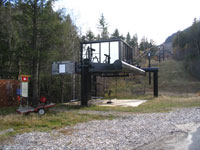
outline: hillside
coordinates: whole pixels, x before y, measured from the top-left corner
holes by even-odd
[[[174,36],[175,37],[177,33],[173,33],[173,34],[167,37],[164,43],[172,43],[173,41]]]
[[[170,43],[174,43],[173,42],[174,37],[178,34],[178,32],[188,32],[190,30],[191,26],[187,28],[182,31],[177,31],[177,32],[172,34],[173,35],[168,36],[165,41],[164,44]],[[199,23],[199,25],[200,25],[200,24]]]
[[[200,91],[200,81],[192,76],[191,74],[186,71],[185,66],[183,61],[177,61],[172,59],[168,59],[160,63],[156,61],[152,60],[152,67],[159,67],[159,71],[158,73],[159,79],[158,83],[159,89],[159,96],[165,95],[166,96],[179,96],[184,97],[193,96],[197,96]],[[151,98],[153,94],[153,74],[152,75],[152,84],[150,85],[149,86],[148,74],[145,76],[135,76],[127,78],[118,78],[112,79],[112,83],[109,78],[105,79],[109,85],[107,85],[107,89],[111,89],[113,91],[111,95],[112,95],[112,98],[145,98]]]
[[[168,49],[165,47],[169,47],[170,44],[171,46],[171,51],[173,54],[173,58],[177,59],[175,60],[180,60],[184,62],[185,68],[187,72],[200,79],[200,65],[199,67],[200,59],[200,20],[195,19],[192,25],[182,31],[178,31],[178,32],[173,34],[166,39],[164,44],[162,45],[163,49]]]
[[[172,96],[182,96],[186,97],[191,96],[197,96],[200,91],[200,81],[196,78],[194,77],[186,70],[185,63],[184,61],[177,61],[173,59],[168,59],[164,61],[163,60],[160,64],[156,61],[152,61],[153,66],[155,67],[159,67],[159,74],[158,72],[159,79],[158,83],[159,89],[159,95]],[[146,90],[150,92],[153,90],[152,87],[152,85],[148,85],[148,75],[146,78]]]
[[[168,59],[170,60],[165,61],[160,64],[156,63],[155,66],[156,64],[159,68],[159,89],[160,93],[164,93],[171,94],[179,96],[180,95],[186,95],[184,96],[190,95],[194,95],[200,92],[200,81],[192,76],[191,74],[186,71],[185,63],[182,61],[177,61],[172,59]]]

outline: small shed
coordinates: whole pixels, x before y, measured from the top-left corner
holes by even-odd
[[[16,106],[17,105],[17,101],[16,96],[17,98],[16,91],[18,87],[19,89],[20,83],[18,80],[13,80],[1,79],[0,82],[0,107],[12,106]]]

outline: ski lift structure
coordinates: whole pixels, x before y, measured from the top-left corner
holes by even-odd
[[[154,74],[154,96],[158,97],[158,68],[139,68],[133,65],[133,50],[127,43],[120,39],[109,39],[107,40],[89,41],[81,42],[80,49],[80,65],[79,67],[81,75],[81,105],[84,106],[88,106],[88,100],[92,99],[91,98],[91,91],[92,79],[95,80],[96,76],[107,77],[127,77],[131,74],[140,75],[145,75],[145,72],[153,72]]]
[[[77,73],[81,75],[81,106],[88,106],[88,101],[91,100],[92,90],[91,91],[92,82],[96,81],[96,76],[107,77],[127,77],[130,75],[145,75],[146,72],[154,72],[154,96],[158,97],[158,68],[141,68],[134,66],[133,62],[133,57],[134,55],[133,50],[127,43],[120,39],[106,39],[108,40],[86,41],[80,43],[80,63],[68,61],[53,62],[52,67],[52,75],[65,74],[72,74]]]

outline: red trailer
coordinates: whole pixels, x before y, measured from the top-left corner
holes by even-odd
[[[42,103],[40,104],[36,107],[35,108],[30,106],[28,106],[22,107],[22,106],[17,109],[16,111],[20,114],[28,114],[33,112],[37,113],[37,111],[39,115],[44,115],[46,110],[51,107],[55,106],[56,104],[55,103],[51,103],[45,104],[46,103]]]

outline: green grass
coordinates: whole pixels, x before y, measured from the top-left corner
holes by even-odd
[[[21,133],[35,131],[52,131],[50,130],[62,128],[66,126],[72,126],[78,123],[87,122],[92,120],[96,120],[111,119],[114,117],[110,116],[91,115],[85,114],[79,114],[75,112],[67,111],[58,112],[56,111],[50,111],[44,115],[43,116],[39,116],[38,114],[33,113],[29,115],[21,115],[14,113],[10,114],[8,111],[6,115],[5,110],[1,108],[0,110],[1,114],[2,114],[3,111],[3,115],[1,115],[0,116],[0,132],[7,129],[15,129],[13,130],[15,131],[2,134],[0,134],[0,141],[18,133]],[[10,108],[7,110],[13,110],[14,112],[14,108]]]

